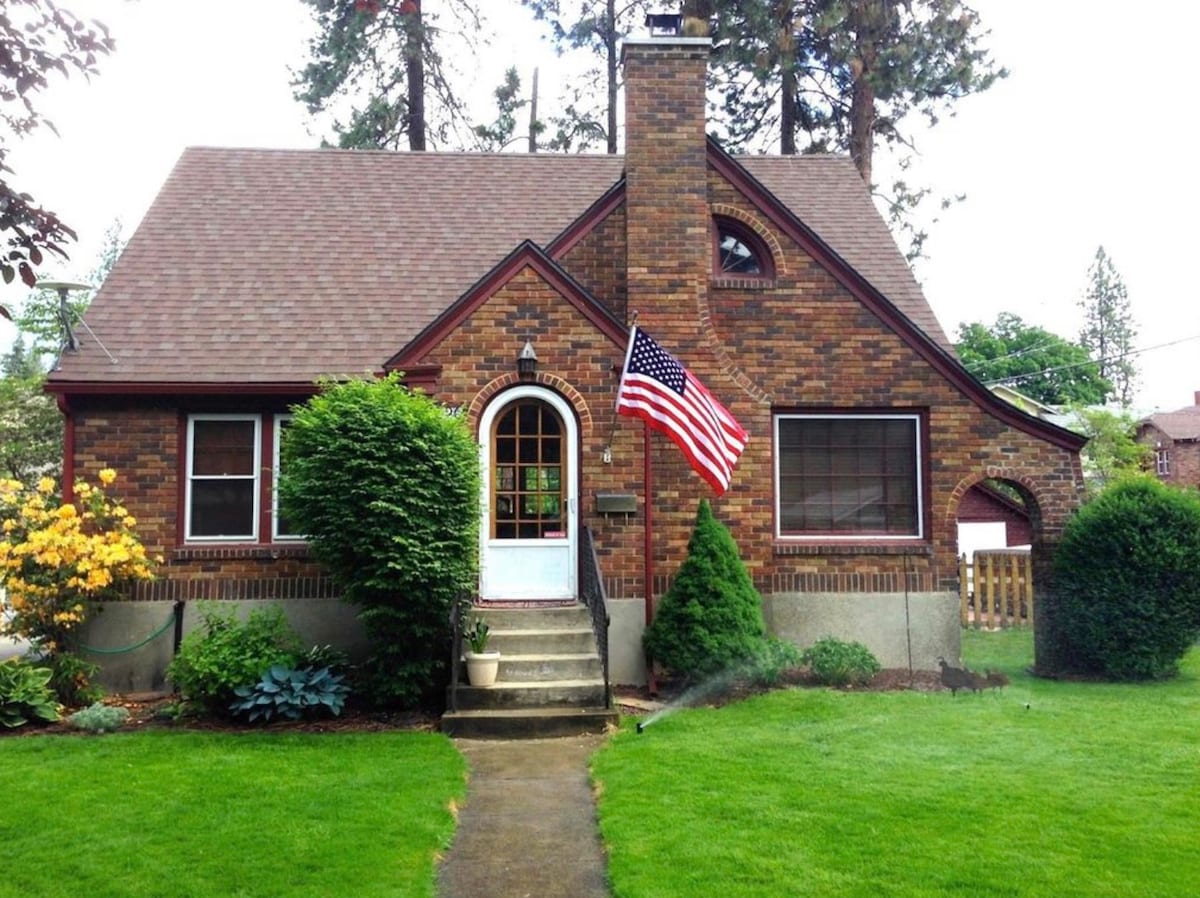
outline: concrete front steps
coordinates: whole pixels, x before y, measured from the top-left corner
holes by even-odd
[[[468,617],[482,617],[490,627],[489,649],[501,652],[497,681],[492,687],[473,687],[467,684],[465,665],[460,666],[456,711],[447,711],[442,720],[442,730],[453,736],[469,738],[532,738],[602,732],[617,721],[617,710],[607,707],[602,665],[587,607],[578,604],[566,607],[528,608],[472,608]],[[452,707],[453,696],[448,696],[448,707]]]

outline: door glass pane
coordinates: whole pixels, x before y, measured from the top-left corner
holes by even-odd
[[[564,527],[565,487],[562,467],[564,430],[563,423],[553,408],[537,400],[522,400],[499,415],[493,437],[494,450],[493,505],[495,512],[493,535],[499,539],[515,538],[522,539],[542,538],[550,534],[561,537]],[[511,522],[513,526],[500,526]]]

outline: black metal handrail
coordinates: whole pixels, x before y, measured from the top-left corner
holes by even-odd
[[[458,693],[462,651],[462,628],[465,609],[464,605],[469,599],[465,593],[460,593],[453,601],[451,609],[451,627],[452,637],[451,641],[450,680],[448,704],[450,712],[458,712]]]
[[[609,614],[607,598],[590,528],[583,526],[581,530],[579,558],[580,600],[589,608],[603,671],[606,709],[612,707],[612,700],[610,682],[608,636],[611,619]]]

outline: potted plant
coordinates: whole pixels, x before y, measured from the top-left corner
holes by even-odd
[[[464,631],[464,636],[470,647],[464,654],[469,681],[472,686],[490,686],[494,684],[497,677],[500,658],[500,652],[487,650],[490,631],[488,624],[482,618],[476,617]]]

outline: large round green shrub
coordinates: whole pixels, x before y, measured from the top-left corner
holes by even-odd
[[[737,547],[730,533],[714,516],[707,500],[701,500],[695,526],[689,541],[687,554],[670,589],[660,600],[653,622],[646,630],[644,644],[651,657],[670,672],[690,680],[697,680],[716,673],[753,663],[764,650],[765,630],[760,597],[739,557]]]
[[[454,597],[476,585],[480,479],[477,446],[465,424],[423,393],[411,391],[392,376],[379,380],[357,380],[329,385],[297,410],[282,440],[283,472],[280,493],[283,512],[292,525],[307,535],[312,552],[339,585],[347,600],[357,605],[373,649],[359,684],[376,703],[412,707],[432,699],[449,655],[448,622]]]
[[[1149,477],[1138,477],[1112,485],[1096,499],[1083,507],[1067,526],[1055,561],[1058,631],[1067,664],[1079,672],[1099,674],[1114,679],[1156,679],[1174,674],[1181,658],[1200,635],[1200,499],[1195,492],[1170,488]]]

